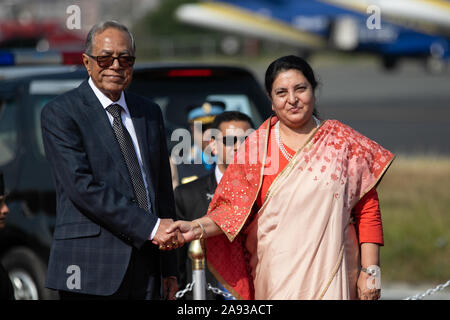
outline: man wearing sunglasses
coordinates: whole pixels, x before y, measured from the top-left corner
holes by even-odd
[[[159,106],[144,98],[124,91],[131,82],[135,57],[135,45],[133,37],[126,27],[114,21],[107,21],[94,26],[87,36],[83,61],[90,77],[77,88],[60,96],[45,106],[41,115],[44,144],[47,157],[52,167],[57,197],[57,216],[47,275],[47,287],[58,290],[62,299],[160,299],[161,277],[163,281],[163,298],[172,299],[177,291],[176,253],[161,253],[157,245],[171,239],[171,248],[177,248],[183,240],[177,233],[166,235],[165,230],[175,217],[175,212],[164,126]]]
[[[213,155],[217,157],[216,165],[212,172],[191,182],[180,185],[174,191],[177,219],[182,220],[188,220],[192,221],[205,215],[216,188],[227,167],[233,160],[234,155],[249,134],[253,131],[254,127],[252,120],[245,114],[235,111],[226,111],[215,116],[210,128],[211,132],[209,132],[211,138],[209,146]],[[178,257],[180,281],[180,287],[184,287],[192,281],[192,273],[191,262],[188,258],[188,246],[178,249]],[[216,287],[220,285],[211,273],[207,270],[206,275],[206,282]],[[219,299],[220,297],[209,291],[207,293],[207,300]],[[187,299],[192,297],[188,294]]]

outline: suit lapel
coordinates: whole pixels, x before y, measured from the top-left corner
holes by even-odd
[[[133,190],[128,170],[125,162],[122,156],[117,156],[122,154],[111,125],[104,109],[100,102],[97,98],[86,80],[80,85],[79,89],[84,101],[85,107],[80,109],[85,113],[88,120],[87,122],[93,127],[93,131],[98,133],[98,136],[103,143],[107,151],[110,155],[123,178],[129,186],[130,190]]]

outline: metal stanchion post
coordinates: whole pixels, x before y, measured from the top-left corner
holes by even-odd
[[[189,257],[192,261],[192,278],[194,282],[193,295],[193,300],[206,300],[206,290],[205,267],[205,257],[204,252],[202,246],[201,240],[195,240],[190,244],[188,253]]]

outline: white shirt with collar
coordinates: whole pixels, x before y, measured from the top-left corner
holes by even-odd
[[[219,184],[223,176],[223,174],[220,170],[218,165],[216,163],[215,170],[215,176],[217,184]]]
[[[126,103],[124,92],[122,91],[121,95],[118,101],[113,101],[110,99],[99,90],[94,83],[90,76],[88,82],[94,93],[99,100],[105,110],[112,127],[114,117],[105,109],[112,104],[119,104],[123,109],[121,116],[122,122],[125,127],[129,133],[131,137],[141,171],[146,191],[148,203],[149,210],[151,207],[150,199],[148,191],[148,186],[146,180],[146,175],[143,166],[143,164],[139,146],[135,130],[131,117],[129,110]],[[158,218],[157,222],[148,239],[151,240],[153,239],[158,229],[160,223],[160,219]]]

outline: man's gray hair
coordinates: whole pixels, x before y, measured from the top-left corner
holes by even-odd
[[[135,55],[136,50],[134,38],[133,36],[126,26],[118,22],[113,20],[109,20],[95,24],[90,30],[87,35],[85,43],[85,53],[92,54],[93,44],[94,39],[95,35],[101,33],[107,29],[111,28],[123,31],[129,35],[131,41],[132,55]]]

